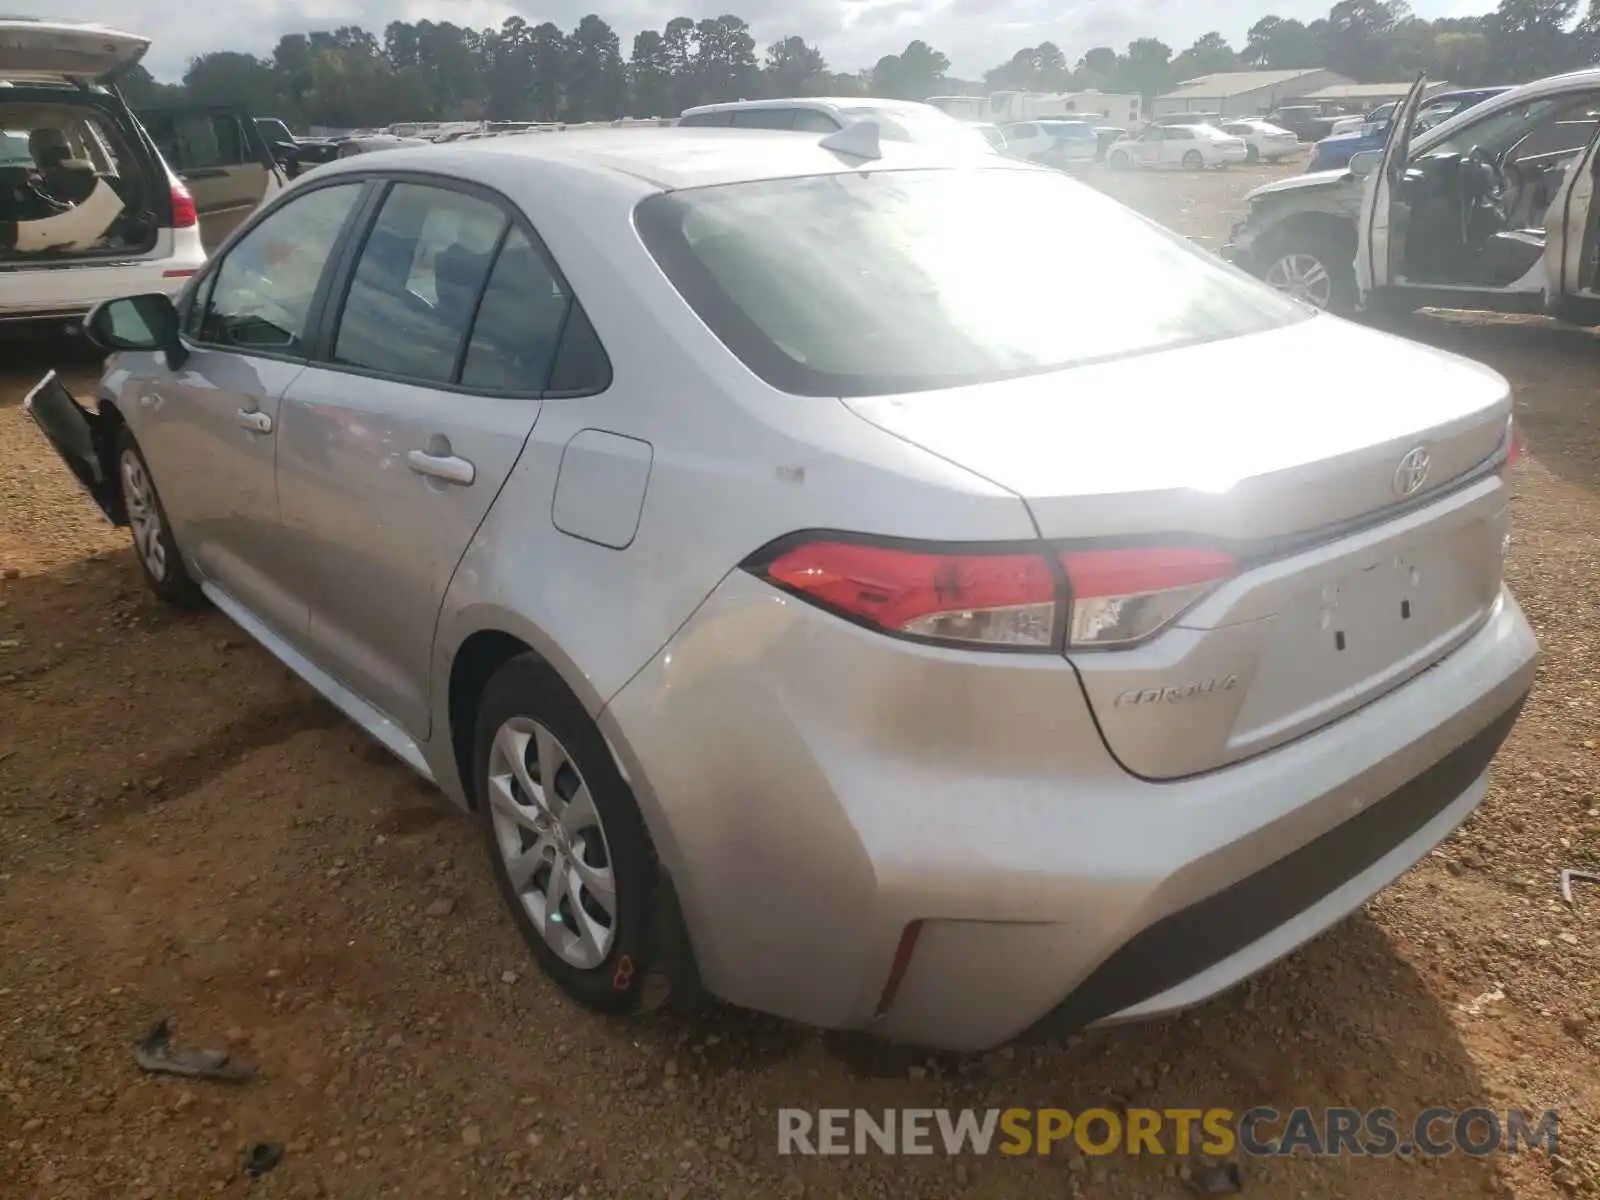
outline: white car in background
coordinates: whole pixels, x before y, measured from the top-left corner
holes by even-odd
[[[1298,150],[1299,142],[1295,134],[1263,119],[1246,119],[1224,123],[1220,128],[1223,133],[1243,140],[1246,145],[1246,161],[1252,162],[1262,159],[1274,163]]]
[[[928,104],[891,99],[863,97],[806,97],[718,103],[685,108],[677,124],[681,127],[723,127],[796,131],[827,134],[867,121],[876,122],[881,138],[891,141],[996,153],[990,136]]]
[[[1041,119],[1036,121],[1016,122],[1003,126],[1001,131],[1005,139],[1006,153],[1055,167],[1092,164],[1097,160],[1098,138],[1094,126],[1083,120]]]
[[[150,39],[101,25],[0,16],[0,323],[77,322],[96,304],[111,298],[150,292],[175,293],[200,269],[208,253],[264,199],[283,185],[282,173],[262,135],[248,119],[230,110],[189,106],[147,111],[135,118],[113,85],[145,56]]]
[[[1222,167],[1246,161],[1249,148],[1244,140],[1209,125],[1149,124],[1137,135],[1123,138],[1112,145],[1107,154],[1108,166],[1124,170],[1139,167],[1178,166],[1188,170],[1199,170],[1209,167]]]

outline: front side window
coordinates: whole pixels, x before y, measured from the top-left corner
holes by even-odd
[[[276,209],[243,235],[204,284],[210,295],[199,309],[198,340],[221,347],[298,356],[306,354],[311,310],[319,282],[340,235],[362,195],[364,184],[355,182],[307,191]]]
[[[980,383],[1250,333],[1293,323],[1309,314],[1294,302],[1216,263],[1209,254],[1060,173],[996,168],[934,171],[870,171],[689,189],[650,197],[636,209],[636,224],[647,247],[687,302],[730,351],[772,386],[794,394],[825,396],[888,394]]]
[[[362,249],[341,314],[333,352],[334,363],[429,382],[451,382],[499,239],[508,222],[501,207],[477,197],[430,186],[403,183],[392,186]]]

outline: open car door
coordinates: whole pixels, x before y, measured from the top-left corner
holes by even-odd
[[[204,247],[209,254],[268,197],[285,185],[285,176],[255,121],[243,111],[217,107],[186,106],[143,110],[138,115],[168,163],[194,197]]]
[[[1420,72],[1410,91],[1395,108],[1378,166],[1366,177],[1359,224],[1355,269],[1361,304],[1365,304],[1373,290],[1391,285],[1396,280],[1403,253],[1407,211],[1401,196],[1401,186],[1407,166],[1415,119],[1427,85],[1427,75]]]
[[[1596,173],[1600,168],[1600,125],[1597,126],[1586,146],[1567,166],[1561,183],[1546,210],[1544,264],[1546,279],[1545,301],[1547,310],[1559,314],[1566,306],[1567,300],[1581,292],[1593,296],[1597,290],[1594,267],[1597,238],[1596,220],[1600,215],[1594,208]]]

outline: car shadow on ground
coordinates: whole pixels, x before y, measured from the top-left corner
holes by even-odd
[[[594,1064],[599,1088],[629,1079],[621,1104],[646,1110],[692,1102],[702,1123],[744,1131],[753,1167],[838,1188],[837,1163],[774,1158],[776,1108],[1198,1108],[1391,1107],[1406,1117],[1434,1104],[1462,1108],[1490,1102],[1439,996],[1454,989],[1421,977],[1369,917],[1356,916],[1251,982],[1182,1016],[1042,1042],[1022,1041],[986,1055],[931,1054],[853,1033],[824,1033],[712,1002],[613,1021],[579,1011],[539,977],[500,905],[471,819],[440,819],[448,805],[214,612],[174,616],[146,593],[127,549],[5,582],[0,637],[14,641],[0,670],[0,705],[20,716],[1,737],[0,811],[11,835],[0,855],[7,882],[0,945],[14,991],[126,988],[137,1012],[92,1028],[77,1060],[86,1068],[120,1073],[133,1025],[171,1011],[190,1029],[241,1028],[268,1074],[247,1099],[207,1098],[216,1122],[265,1109],[284,1127],[336,1128],[396,1069],[446,1088],[486,1123],[517,1121],[519,1096],[541,1093],[553,1114],[563,1111],[544,1072],[551,1054]],[[1437,1166],[1262,1160],[1246,1165],[1256,1185],[1319,1189],[1335,1179],[1362,1195],[1377,1171],[1415,1197],[1480,1192],[1487,1165],[1458,1156]],[[1071,1147],[989,1166],[974,1194],[1007,1196],[1065,1169],[1114,1197],[1176,1186],[1166,1159],[1085,1158]],[[356,1033],[363,1056],[329,1063],[313,1047],[336,1028],[398,1032],[390,1039]],[[0,1056],[53,1033],[47,1009],[29,1008]],[[77,1125],[92,1142],[98,1116]],[[427,906],[448,897],[447,917]],[[52,953],[32,952],[47,933]]]

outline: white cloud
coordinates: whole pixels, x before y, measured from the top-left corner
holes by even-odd
[[[910,38],[920,38],[950,57],[955,75],[971,78],[1009,58],[1016,50],[1048,39],[1062,47],[1072,62],[1091,46],[1110,45],[1119,49],[1135,37],[1156,36],[1178,51],[1214,28],[1241,46],[1248,26],[1267,12],[1309,20],[1326,14],[1329,0],[1220,0],[1197,6],[1173,0],[1084,0],[1066,7],[1057,0],[725,0],[705,11],[652,0],[623,0],[599,13],[617,30],[626,52],[640,28],[659,28],[674,16],[706,17],[731,10],[749,22],[759,47],[794,33],[818,45],[834,70],[868,67],[885,54],[899,52]],[[155,40],[146,64],[161,79],[177,79],[192,55],[226,48],[268,55],[281,34],[357,23],[380,36],[389,21],[429,19],[482,28],[497,25],[516,8],[489,0],[260,0],[208,10],[171,0],[32,0],[29,15],[103,22],[147,34]],[[529,21],[550,20],[567,29],[598,6],[591,0],[549,0],[536,11],[521,13]],[[1417,16],[1459,15],[1492,7],[1488,0],[1415,0]]]

